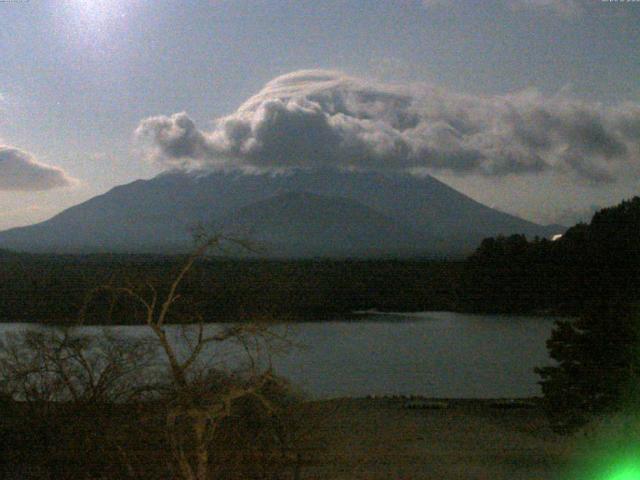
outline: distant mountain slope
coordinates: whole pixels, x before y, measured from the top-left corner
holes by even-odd
[[[361,255],[382,255],[410,253],[418,251],[430,242],[428,235],[420,233],[410,226],[385,215],[354,200],[319,195],[306,192],[288,192],[240,208],[220,223],[223,230],[254,239],[276,255],[297,256],[325,255],[330,256]]]
[[[543,227],[484,206],[429,176],[421,178],[405,175],[388,175],[370,172],[344,172],[320,169],[278,175],[270,174],[249,175],[238,172],[188,173],[177,171],[167,172],[149,180],[140,180],[118,187],[71,208],[42,223],[0,232],[0,248],[42,252],[89,252],[94,251],[145,252],[164,252],[183,251],[191,246],[189,227],[197,223],[252,230],[274,245],[286,250],[283,240],[295,251],[324,255],[349,251],[351,255],[382,253],[378,248],[392,252],[447,254],[460,254],[472,251],[484,237],[502,234],[520,233],[543,236],[559,233],[557,227]],[[331,240],[325,228],[332,228],[340,234]],[[292,219],[286,229],[277,231],[287,218]],[[334,244],[344,242],[341,248]]]

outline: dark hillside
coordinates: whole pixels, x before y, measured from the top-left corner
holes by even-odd
[[[626,303],[640,298],[640,197],[635,197],[616,206],[604,209],[596,213],[589,224],[578,224],[571,228],[557,241],[537,238],[531,241],[520,235],[485,239],[473,255],[468,259],[463,289],[465,308],[476,311],[493,312],[554,311],[570,314],[578,314],[596,304]]]
[[[190,276],[185,279],[181,290],[182,300],[175,310],[180,314],[195,306],[199,307],[208,321],[233,321],[257,315],[294,320],[322,320],[357,310],[371,309],[407,311],[455,309],[455,295],[462,264],[419,260],[299,260],[295,261],[211,259],[198,264]],[[161,290],[165,288],[184,258],[177,256],[128,255],[108,255],[62,256],[32,255],[0,261],[0,322],[63,322],[76,319],[88,293],[92,288],[106,284],[134,286],[144,292],[147,280]],[[143,320],[130,312],[133,305],[120,305],[115,311],[114,323],[136,323]],[[88,320],[97,323],[105,323],[109,299],[103,298],[103,310],[94,311]]]

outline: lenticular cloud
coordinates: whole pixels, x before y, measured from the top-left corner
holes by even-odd
[[[262,169],[280,169],[331,166],[342,168],[414,171],[427,170],[493,176],[532,174],[548,171],[567,173],[594,183],[611,182],[630,166],[637,167],[640,150],[640,105],[634,103],[610,107],[560,96],[546,97],[535,91],[496,96],[463,95],[430,85],[390,85],[371,82],[333,71],[304,70],[277,77],[230,115],[216,119],[211,131],[201,131],[185,112],[148,118],[139,124],[135,134],[145,145],[152,159],[168,166],[190,168],[248,167]]]

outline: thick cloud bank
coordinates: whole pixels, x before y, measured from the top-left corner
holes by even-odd
[[[68,176],[62,169],[46,165],[39,162],[26,152],[13,147],[0,145],[0,191],[38,191],[73,185],[77,181]]]
[[[264,168],[331,166],[361,169],[418,170],[445,170],[457,173],[497,176],[555,171],[571,174],[595,183],[612,181],[630,166],[636,167],[640,153],[640,104],[627,104],[614,108],[560,96],[545,97],[534,91],[498,96],[461,95],[430,85],[403,86],[378,84],[331,71],[306,70],[275,78],[231,115],[217,119],[211,131],[201,131],[185,113],[147,118],[137,127],[136,136],[144,141],[153,159],[169,166],[191,168],[238,166]]]

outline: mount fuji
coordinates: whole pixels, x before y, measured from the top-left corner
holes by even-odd
[[[120,186],[68,209],[41,223],[0,232],[0,248],[29,252],[52,253],[128,252],[173,253],[188,251],[193,246],[190,228],[198,224],[210,231],[242,236],[259,244],[263,255],[277,257],[459,256],[469,253],[487,236],[518,234],[546,237],[565,231],[562,226],[542,226],[496,210],[479,203],[430,176],[418,177],[409,175],[317,169],[277,174],[271,173],[249,174],[238,171],[168,171],[148,180],[139,180]]]

